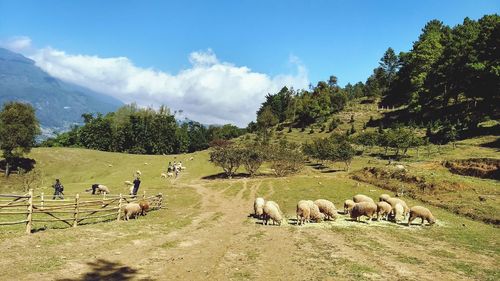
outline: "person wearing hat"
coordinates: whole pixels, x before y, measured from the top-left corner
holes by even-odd
[[[54,191],[53,200],[57,199],[55,198],[64,199],[63,192],[64,188],[59,179],[56,179],[56,181],[54,185],[53,184]]]

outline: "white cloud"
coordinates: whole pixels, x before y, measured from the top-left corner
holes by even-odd
[[[192,52],[189,57],[191,67],[181,70],[176,75],[152,69],[137,67],[126,57],[101,58],[97,56],[68,54],[63,51],[49,47],[33,51],[29,57],[35,61],[37,65],[55,77],[116,97],[126,103],[135,102],[143,106],[158,106],[163,104],[174,110],[182,109],[185,116],[203,123],[233,123],[242,126],[255,119],[255,113],[267,93],[274,93],[284,86],[292,86],[296,88],[305,88],[309,83],[307,70],[296,57],[290,57],[290,63],[295,67],[294,74],[283,74],[272,77],[266,74],[255,72],[247,67],[220,61],[212,50]]]
[[[0,46],[1,46],[10,50],[14,52],[23,52],[31,48],[31,40],[29,37],[25,36],[15,36],[17,37],[12,37],[5,40],[1,40],[0,42]]]

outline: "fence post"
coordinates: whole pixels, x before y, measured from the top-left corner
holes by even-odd
[[[158,208],[161,209],[162,209],[163,197],[162,193],[159,193],[159,204]]]
[[[120,221],[121,214],[122,204],[122,194],[120,193],[119,197],[118,212],[117,217],[117,221]]]
[[[41,196],[41,208],[43,211],[44,207],[44,194],[42,191]]]
[[[76,194],[75,198],[74,215],[73,227],[76,227],[78,223],[79,211],[79,194]]]
[[[28,209],[26,227],[26,232],[27,234],[31,234],[32,227],[32,223],[33,205],[33,189],[30,189],[28,195],[29,195],[28,204]]]

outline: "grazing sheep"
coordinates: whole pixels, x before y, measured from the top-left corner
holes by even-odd
[[[260,198],[256,198],[254,202],[254,216],[257,218],[261,218],[263,214],[263,209],[265,202],[265,201],[263,198],[259,197]]]
[[[167,177],[170,178],[174,176],[174,173],[172,172],[167,172]]]
[[[403,212],[404,217],[406,217],[409,212],[409,209],[405,201],[401,199],[392,197],[386,200],[386,202],[390,204],[393,209],[394,209],[397,203],[400,203],[404,209]]]
[[[337,211],[334,204],[330,201],[325,199],[319,199],[313,202],[318,206],[320,212],[324,214],[326,220],[335,220],[337,217]]]
[[[268,201],[264,203],[263,212],[263,221],[265,225],[267,225],[270,218],[273,222],[273,226],[276,222],[280,226],[283,219],[278,205],[276,202],[272,201]]]
[[[413,206],[410,210],[410,216],[408,222],[408,226],[410,226],[412,221],[417,218],[421,218],[422,220],[421,225],[423,225],[424,221],[426,219],[430,226],[431,225],[435,223],[436,221],[435,217],[432,214],[429,209],[426,208],[421,206]]]
[[[134,184],[132,182],[127,180],[128,181],[124,181],[124,184],[128,186],[130,186]]]
[[[140,170],[138,170],[135,172],[136,176],[141,176],[142,174]]]
[[[375,203],[369,202],[360,202],[355,204],[350,213],[350,217],[358,221],[361,216],[367,216],[368,218],[368,222],[371,221],[372,217],[376,214],[377,210],[377,206]]]
[[[384,201],[387,202],[387,199],[391,198],[391,196],[387,194],[383,194],[379,196],[379,201],[382,202]]]
[[[326,216],[322,213],[321,213],[319,208],[313,201],[309,200],[301,200],[297,205],[297,211],[296,209],[297,217],[297,223],[300,224],[304,224],[302,223],[313,221],[318,222],[322,221],[325,217]]]
[[[125,205],[124,210],[124,217],[127,221],[131,218],[137,218],[142,212],[141,206],[137,203],[129,203]]]
[[[396,203],[392,211],[392,213],[391,215],[394,221],[397,223],[402,220],[399,219],[403,218],[404,220],[404,208],[402,204],[400,203]]]
[[[310,210],[309,203],[306,201],[308,200],[302,200],[298,202],[296,209],[297,221],[297,225],[301,225],[304,224],[310,220]]]
[[[379,218],[381,217],[387,219],[388,215],[391,213],[392,209],[391,205],[388,203],[383,201],[381,202],[377,202],[377,220],[381,219]]]
[[[100,194],[104,193],[109,194],[110,194],[110,191],[108,187],[101,184],[98,184],[97,187],[97,189],[96,189],[99,193]]]
[[[353,197],[353,201],[356,203],[364,202],[368,202],[375,203],[373,199],[365,195],[361,194],[358,194]]]
[[[165,173],[161,173],[160,177],[163,178],[165,178],[166,180],[167,176]]]
[[[349,199],[347,200],[345,200],[344,205],[344,214],[349,214],[355,203],[355,202]]]
[[[146,200],[142,200],[139,203],[140,208],[141,206],[141,215],[144,216],[145,216],[150,207],[149,202]]]

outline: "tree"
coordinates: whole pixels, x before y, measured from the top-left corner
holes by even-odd
[[[343,162],[345,165],[345,170],[349,172],[350,165],[353,158],[355,154],[355,150],[350,143],[347,137],[337,134],[333,134],[327,138],[322,138],[314,140],[313,143],[306,143],[304,146],[304,152],[308,155],[316,159],[334,162]]]
[[[261,113],[257,116],[257,124],[261,133],[263,136],[263,142],[268,144],[271,133],[271,127],[272,127],[278,123],[278,120],[275,115],[274,115],[270,106],[265,106]]]
[[[297,145],[284,141],[279,141],[281,143],[272,145],[266,148],[266,153],[268,160],[269,158],[271,168],[273,169],[276,176],[280,177],[295,173],[301,170],[304,164],[304,156]]]
[[[242,163],[242,149],[233,144],[227,144],[229,145],[217,146],[213,147],[209,155],[210,161],[216,166],[221,167],[228,178],[232,178],[234,174],[241,165]]]
[[[250,175],[252,177],[254,176],[260,167],[263,163],[265,159],[265,154],[262,150],[260,145],[256,143],[252,144],[245,147],[241,150],[242,155],[241,156],[242,163],[245,168],[245,169]]]
[[[39,122],[36,117],[34,108],[28,104],[17,102],[7,102],[0,113],[0,147],[2,150],[7,163],[6,168],[6,176],[9,176],[11,163],[14,158],[21,157],[24,153],[29,153],[31,149],[35,144],[35,138],[40,132]]]

